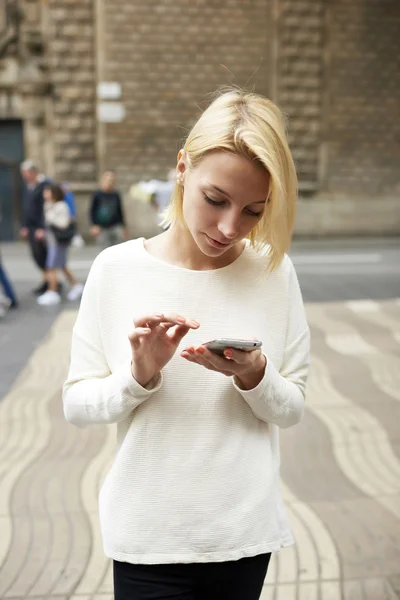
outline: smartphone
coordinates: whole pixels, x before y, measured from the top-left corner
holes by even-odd
[[[256,349],[261,348],[263,342],[255,340],[243,340],[239,339],[219,338],[221,339],[212,340],[202,345],[206,346],[210,351],[223,356],[225,349],[230,348],[237,350],[244,351],[251,351]]]

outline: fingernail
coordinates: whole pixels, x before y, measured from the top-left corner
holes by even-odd
[[[200,347],[196,349],[196,352],[201,353],[199,354],[204,354],[205,350],[203,347]]]
[[[225,356],[230,358],[230,356],[231,358],[233,354],[231,350],[225,350]]]
[[[196,351],[194,349],[193,347],[189,347],[188,349],[187,347],[187,352],[188,352],[192,354]]]
[[[182,317],[177,317],[177,322],[184,324],[186,321],[186,319]]]
[[[200,323],[198,321],[194,320],[192,320],[192,323],[196,326],[200,326]]]

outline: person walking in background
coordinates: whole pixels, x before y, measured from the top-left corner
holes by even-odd
[[[82,294],[83,286],[68,268],[67,263],[68,248],[75,234],[75,226],[70,214],[70,210],[68,205],[64,199],[64,193],[61,187],[54,183],[47,183],[44,188],[43,194],[45,202],[44,207],[47,245],[46,276],[48,287],[46,292],[38,297],[37,303],[44,306],[56,305],[61,302],[61,297],[58,291],[58,271],[62,271],[66,277],[71,287],[67,297],[72,301],[79,299]]]
[[[3,290],[3,295],[1,303],[4,309],[13,308],[18,308],[18,300],[12,284],[5,270],[2,260],[1,253],[0,254],[0,284]]]
[[[235,90],[220,95],[196,122],[177,158],[175,190],[165,216],[166,231],[150,239],[139,238],[102,251],[96,258],[88,277],[73,332],[70,369],[63,393],[65,419],[79,426],[116,423],[118,441],[113,462],[100,492],[100,519],[105,553],[113,562],[115,600],[178,598],[190,600],[257,600],[260,596],[272,552],[294,543],[280,492],[279,430],[297,425],[303,414],[309,362],[310,338],[301,292],[294,267],[288,255],[295,218],[298,180],[286,136],[284,116],[275,104],[258,95]],[[246,339],[251,351],[244,352],[232,339],[218,355],[207,342],[220,338]]]
[[[47,180],[43,175],[39,174],[39,170],[31,160],[26,160],[21,165],[21,173],[26,186],[25,196],[23,206],[23,217],[20,232],[21,237],[28,241],[32,256],[36,264],[42,273],[43,281],[33,292],[37,295],[43,294],[47,288],[47,283],[45,270],[46,266],[47,250],[44,217],[44,207],[43,190]]]
[[[0,316],[4,316],[9,308],[18,308],[18,300],[12,284],[7,274],[4,266],[2,260],[1,251],[0,253],[0,285],[3,289],[3,293],[0,292]],[[2,220],[2,211],[0,205],[0,223]]]
[[[101,180],[101,187],[93,194],[91,203],[90,212],[91,234],[103,248],[120,243],[127,238],[127,234],[121,198],[120,194],[115,188],[116,179],[114,171],[108,170],[103,173]]]

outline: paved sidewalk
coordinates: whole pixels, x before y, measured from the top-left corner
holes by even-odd
[[[283,490],[297,545],[274,555],[262,596],[263,600],[396,600],[400,595],[400,301],[330,303],[306,305],[313,338],[313,365],[309,382],[306,416],[299,426],[282,432],[282,462]],[[28,364],[0,404],[0,599],[112,600],[111,564],[103,556],[97,517],[97,493],[113,454],[115,435],[113,427],[94,427],[80,430],[64,422],[60,399],[60,389],[67,370],[71,327],[76,315],[75,311],[65,311],[59,315],[48,335],[34,351]]]
[[[297,243],[293,249],[293,256],[306,300],[319,300],[306,305],[312,333],[313,362],[308,388],[306,416],[299,426],[281,432],[283,491],[297,545],[274,555],[261,599],[267,600],[400,600],[400,301],[380,299],[400,295],[399,241],[368,241],[366,248],[359,240],[343,242]],[[66,303],[43,312],[29,291],[38,278],[22,244],[2,246],[4,260],[16,284],[22,302],[19,312],[10,313],[0,326],[0,598],[11,600],[112,600],[111,564],[103,555],[98,523],[97,496],[114,451],[115,433],[114,427],[94,427],[81,430],[67,424],[63,418],[60,394],[68,366],[71,329],[76,316],[77,304]],[[98,249],[89,247],[71,252],[72,266],[83,280]],[[325,302],[330,298],[339,298],[341,302]],[[351,301],[353,297],[376,298]]]

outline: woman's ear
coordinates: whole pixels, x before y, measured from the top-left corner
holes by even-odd
[[[186,157],[185,152],[182,148],[178,153],[177,162],[177,169],[176,167],[177,175],[177,179],[178,183],[183,184],[184,182],[185,175],[186,171]]]

